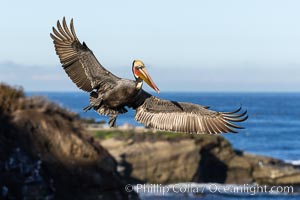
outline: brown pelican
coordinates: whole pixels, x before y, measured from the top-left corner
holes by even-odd
[[[77,37],[74,28],[72,19],[70,23],[70,30],[67,25],[64,17],[61,23],[57,20],[57,29],[53,27],[53,31],[50,35],[53,40],[56,52],[59,57],[63,68],[72,81],[75,83],[78,88],[90,93],[90,104],[84,110],[86,111],[92,108],[97,111],[100,115],[106,115],[110,116],[109,123],[110,127],[115,126],[118,114],[127,112],[126,107],[136,109],[135,119],[147,127],[169,131],[190,133],[209,134],[225,133],[230,132],[236,133],[236,129],[243,128],[232,123],[245,121],[248,117],[245,112],[240,113],[241,108],[231,112],[218,112],[208,109],[208,107],[190,103],[171,101],[158,98],[144,91],[142,87],[144,81],[157,92],[160,91],[148,73],[143,62],[139,60],[134,60],[132,66],[132,70],[135,80],[122,79],[116,76],[102,66],[88,47],[85,42],[81,43]]]

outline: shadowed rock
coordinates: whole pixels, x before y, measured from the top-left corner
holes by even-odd
[[[117,165],[113,157],[100,145],[94,142],[93,138],[86,137],[85,130],[81,128],[81,124],[77,115],[61,108],[54,104],[49,102],[42,98],[26,98],[21,95],[15,98],[9,103],[6,101],[0,101],[0,110],[5,111],[0,114],[1,123],[0,126],[0,157],[2,166],[0,166],[0,189],[2,189],[2,197],[11,198],[32,198],[33,196],[37,198],[60,199],[138,199],[136,193],[127,193],[124,188],[125,184],[121,177],[116,170]],[[13,90],[15,89],[7,87],[6,90]],[[15,154],[17,148],[18,150],[18,156]],[[39,163],[37,167],[34,163]],[[35,170],[37,174],[34,176]],[[38,187],[42,185],[42,189]],[[12,107],[7,108],[7,105]]]

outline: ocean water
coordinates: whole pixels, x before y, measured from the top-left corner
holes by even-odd
[[[208,93],[164,92],[156,96],[170,100],[191,102],[207,106],[216,111],[231,111],[236,109],[241,106],[248,111],[249,119],[241,124],[245,130],[240,130],[238,134],[223,134],[232,144],[234,148],[251,153],[275,157],[294,164],[300,165],[300,93]],[[93,111],[83,112],[83,108],[89,104],[88,99],[88,94],[81,92],[68,92],[64,93],[58,92],[29,92],[28,96],[35,95],[44,96],[60,105],[80,114],[83,117],[93,118],[99,121],[103,120],[108,121],[108,117],[102,116]],[[232,195],[206,193],[205,195],[201,195],[201,199],[233,199],[237,198],[241,199],[300,199],[300,195],[271,194],[262,194],[252,195],[246,194]],[[117,121],[117,125],[121,125],[125,123],[136,125],[140,125],[134,119],[134,111],[129,110],[129,112],[118,117]],[[175,194],[160,196],[159,199],[192,199],[200,197],[198,196],[187,194]],[[142,199],[155,199],[159,196],[147,193],[141,193]]]

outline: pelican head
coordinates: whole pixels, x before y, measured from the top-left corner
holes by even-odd
[[[144,81],[152,88],[158,93],[159,93],[159,90],[154,82],[148,73],[144,64],[141,60],[134,60],[132,65],[132,69],[134,76],[135,77],[137,81]]]

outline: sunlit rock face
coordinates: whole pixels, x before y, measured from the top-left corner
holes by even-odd
[[[118,163],[118,169],[129,182],[137,183],[141,182],[166,184],[182,182],[216,183],[239,184],[247,184],[256,183],[264,185],[300,185],[300,172],[299,167],[289,164],[287,164],[280,160],[268,157],[248,154],[238,150],[234,150],[231,145],[224,137],[217,135],[194,135],[196,136],[169,133],[171,137],[167,138],[163,137],[166,133],[153,133],[147,133],[131,134],[131,137],[124,137],[118,136],[99,141],[116,159]],[[138,139],[138,135],[143,138],[142,140]]]

